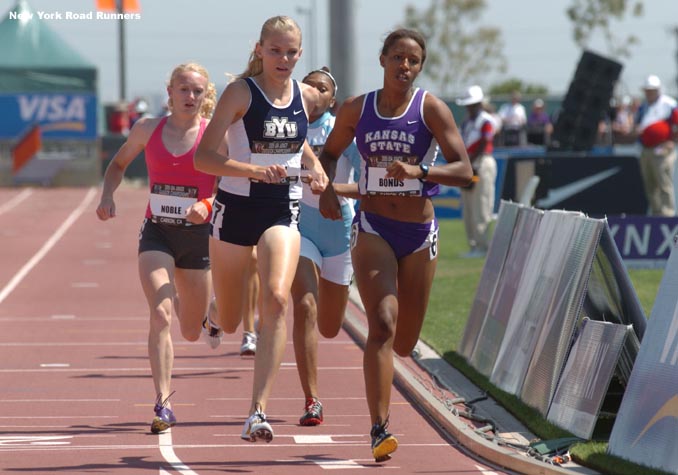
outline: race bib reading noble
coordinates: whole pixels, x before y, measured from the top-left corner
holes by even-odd
[[[160,184],[153,185],[150,197],[150,207],[153,221],[165,224],[182,225],[186,224],[186,212],[191,205],[197,202],[198,191],[197,187]]]

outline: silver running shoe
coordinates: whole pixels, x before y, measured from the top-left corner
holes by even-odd
[[[203,338],[206,342],[212,349],[216,349],[221,343],[223,334],[223,331],[219,325],[213,322],[207,314],[203,320],[202,325],[201,332]]]
[[[244,331],[243,334],[242,345],[241,343],[240,354],[242,356],[253,356],[256,354],[256,350],[257,342],[258,338],[256,333]]]
[[[270,425],[266,420],[266,416],[262,411],[257,411],[248,418],[245,423],[241,435],[242,439],[252,442],[256,442],[260,440],[270,443],[273,438],[273,431]]]

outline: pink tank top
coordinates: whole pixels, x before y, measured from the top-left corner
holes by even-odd
[[[150,190],[150,195],[145,217],[159,223],[179,225],[186,224],[185,217],[187,209],[194,203],[202,199],[211,197],[213,193],[216,177],[196,170],[193,163],[193,157],[207,124],[207,120],[203,118],[193,147],[185,153],[179,156],[174,156],[167,150],[162,141],[162,132],[168,117],[164,117],[159,123],[153,132],[145,148],[145,158],[147,167]]]

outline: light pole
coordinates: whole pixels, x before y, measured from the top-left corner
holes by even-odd
[[[116,10],[119,15],[118,23],[119,55],[119,98],[120,102],[124,102],[126,99],[126,70],[125,33],[123,0],[116,0]]]
[[[337,100],[342,101],[349,96],[356,94],[356,78],[357,70],[356,63],[357,49],[355,45],[356,37],[355,6],[355,0],[329,0],[329,8],[330,60],[330,66],[333,74],[340,86]]]
[[[317,47],[316,40],[316,0],[310,0],[310,7],[297,6],[296,11],[306,17],[307,23],[308,40],[301,43],[305,45],[304,49],[308,54],[306,63],[307,65],[307,70],[305,74],[313,70],[318,68],[316,54]]]

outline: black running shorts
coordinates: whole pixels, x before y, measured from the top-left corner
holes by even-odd
[[[178,226],[155,223],[149,219],[145,219],[140,230],[138,253],[149,251],[158,251],[166,253],[173,257],[177,268],[190,269],[210,269],[209,250],[209,237],[210,223],[188,226]]]
[[[255,246],[264,232],[270,227],[278,225],[286,226],[298,231],[299,215],[299,200],[276,200],[261,198],[253,198],[232,194],[219,189],[213,205],[212,230],[212,236],[222,241],[244,246]]]

